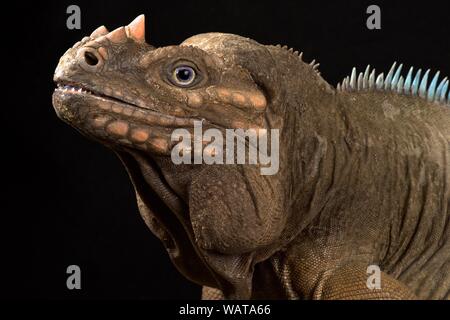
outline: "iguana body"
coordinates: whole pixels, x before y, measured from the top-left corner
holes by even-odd
[[[350,299],[450,299],[450,279],[449,201],[450,192],[450,110],[445,79],[424,92],[423,85],[410,83],[392,73],[380,81],[367,73],[347,79],[336,90],[324,81],[312,65],[304,63],[298,55],[284,48],[264,45],[235,35],[216,33],[198,35],[188,39],[179,46],[155,48],[145,43],[143,15],[127,26],[109,32],[102,26],[64,54],[54,74],[59,86],[53,97],[54,106],[59,116],[84,134],[113,149],[124,163],[135,186],[140,213],[149,227],[163,242],[172,260],[183,275],[204,287],[203,298]],[[280,129],[280,166],[278,174],[263,176],[255,165],[175,165],[169,156],[173,145],[170,135],[176,127],[192,130],[195,119],[203,119],[204,126],[221,130],[228,128]],[[366,282],[368,265],[377,265],[382,269],[381,289],[368,289]],[[407,89],[420,87],[423,98],[406,94]]]

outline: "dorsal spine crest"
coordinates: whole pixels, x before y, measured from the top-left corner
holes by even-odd
[[[274,47],[276,47],[285,50],[299,58],[301,61],[306,63],[304,60],[303,59],[303,52],[296,51],[295,52],[293,48],[289,48],[289,47],[285,45],[283,46],[279,44]],[[319,65],[320,67],[320,63],[316,63],[316,60],[314,59],[309,63],[307,63],[310,67],[320,75],[320,73],[318,70]]]
[[[386,76],[382,73],[377,76],[374,68],[371,72],[370,65],[366,67],[365,71],[358,74],[355,66],[352,70],[351,75],[344,78],[342,82],[338,83],[337,88],[338,91],[354,92],[359,91],[389,91],[407,95],[417,96],[431,102],[435,102],[450,105],[450,100],[449,79],[446,77],[439,81],[440,71],[435,72],[429,85],[428,82],[430,75],[430,68],[424,74],[420,68],[414,75],[414,68],[411,66],[405,78],[401,74],[403,63],[398,66],[395,61]]]

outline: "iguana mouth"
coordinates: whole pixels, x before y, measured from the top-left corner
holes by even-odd
[[[58,82],[55,91],[59,91],[66,94],[73,94],[90,95],[101,98],[132,106],[138,108],[146,110],[150,110],[152,109],[142,107],[129,101],[126,101],[110,95],[107,95],[96,90],[87,87],[77,83],[67,82]],[[156,111],[157,110],[151,110]]]
[[[55,92],[62,95],[70,95],[84,97],[88,97],[106,102],[111,102],[120,107],[118,112],[116,108],[111,108],[101,111],[109,111],[113,114],[119,113],[122,116],[134,118],[146,125],[166,127],[168,128],[189,127],[194,127],[194,121],[201,121],[205,124],[210,123],[204,119],[202,119],[191,117],[181,117],[163,113],[148,106],[144,107],[135,103],[102,93],[96,90],[78,83],[66,81],[57,81]]]
[[[94,93],[90,90],[86,89],[82,87],[75,86],[69,85],[65,85],[61,83],[58,83],[57,86],[57,90],[61,90],[65,92],[70,91],[74,92],[83,93],[93,94]]]

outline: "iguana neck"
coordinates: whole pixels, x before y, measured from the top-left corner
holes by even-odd
[[[334,146],[335,141],[342,141],[346,133],[345,116],[341,111],[340,103],[335,90],[309,65],[302,62],[295,61],[295,56],[289,52],[277,52],[285,57],[281,58],[275,57],[275,61],[288,61],[288,64],[278,66],[280,76],[278,80],[280,93],[275,99],[279,99],[280,103],[277,110],[282,116],[281,124],[282,130],[280,137],[280,171],[281,179],[287,182],[283,184],[285,199],[285,210],[288,215],[290,223],[286,226],[281,242],[284,246],[303,230],[320,211],[323,204],[326,200],[328,191],[333,182],[335,173],[341,169],[336,167]],[[272,121],[271,127],[277,127],[276,122]]]

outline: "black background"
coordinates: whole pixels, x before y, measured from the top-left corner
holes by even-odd
[[[52,1],[36,3],[17,1],[2,12],[12,21],[4,28],[2,50],[7,56],[3,61],[3,96],[7,98],[0,110],[2,134],[1,144],[2,166],[1,228],[2,242],[0,261],[2,267],[0,292],[3,298],[141,298],[146,299],[199,298],[200,288],[184,279],[171,264],[162,246],[145,226],[138,213],[132,188],[124,169],[111,151],[84,138],[56,117],[51,104],[51,95],[54,88],[52,75],[59,57],[72,45],[100,25],[105,24],[110,30],[129,23],[137,14],[146,13],[146,41],[156,46],[175,44],[194,34],[213,31],[234,33],[252,38],[264,44],[284,44],[304,52],[305,60],[317,59],[324,78],[334,85],[350,72],[353,66],[362,69],[369,63],[380,71],[387,71],[393,61],[441,72],[450,76],[450,12],[444,2],[425,1],[419,6],[410,1],[212,1]],[[80,265],[82,272],[82,290],[69,291],[66,287],[66,267],[72,264]],[[382,12],[382,29],[373,31],[366,29],[366,7],[371,4],[379,4]],[[74,3],[81,7],[81,30],[67,30],[66,25],[66,7]]]

